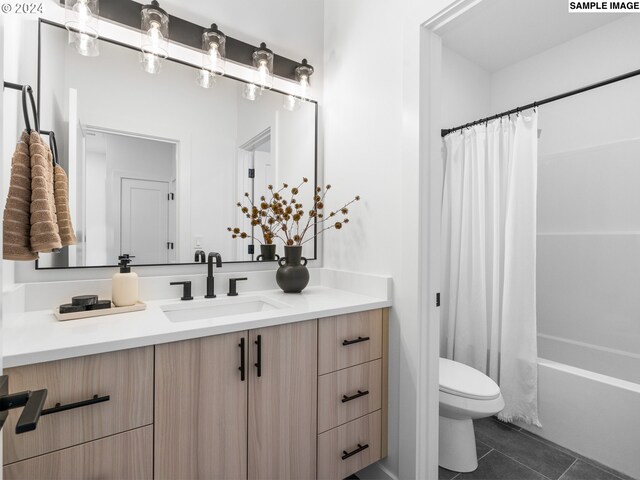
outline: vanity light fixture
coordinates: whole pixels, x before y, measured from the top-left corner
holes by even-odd
[[[287,95],[284,97],[283,104],[283,108],[288,111],[295,111],[299,109],[301,105],[301,100],[292,95]]]
[[[266,43],[261,43],[259,48],[254,51],[252,56],[253,60],[253,65],[256,69],[255,78],[255,84],[263,90],[266,89],[271,89],[273,84],[273,67],[274,55],[272,51],[266,47]]]
[[[258,96],[261,92],[260,88],[256,85],[252,83],[249,83],[244,85],[242,92],[242,97],[250,101],[254,101],[257,100]]]
[[[202,37],[202,42],[203,58],[202,69],[198,72],[197,79],[197,83],[204,88],[211,88],[215,83],[215,77],[224,75],[225,71],[225,59],[226,55],[225,51],[226,37],[218,28],[216,24],[212,24],[210,28],[204,31]]]
[[[295,70],[295,77],[299,84],[300,98],[307,99],[309,94],[310,84],[309,78],[314,72],[314,68],[310,65],[308,63],[307,59],[303,59],[301,63]]]
[[[98,28],[99,0],[65,0],[65,27],[68,31],[68,38],[69,44],[73,46],[78,53],[84,56],[99,56],[98,37]]]
[[[149,4],[143,6],[141,12],[141,27],[142,31],[141,54],[141,65],[145,71],[152,74],[159,73],[161,68],[161,61],[168,56],[168,40],[169,18],[168,14],[161,8],[156,0],[154,0]]]

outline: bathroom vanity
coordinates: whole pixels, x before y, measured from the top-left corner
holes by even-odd
[[[323,287],[312,287],[303,295],[286,296],[278,291],[240,295],[237,305],[260,301],[282,307],[209,319],[176,317],[170,312],[202,309],[203,302],[151,301],[145,311],[70,322],[56,322],[49,311],[25,312],[20,324],[7,328],[5,361],[10,391],[49,389],[44,412],[35,431],[16,435],[15,426],[20,411],[12,410],[4,429],[4,479],[33,479],[104,478],[135,479],[216,478],[341,479],[386,456],[387,420],[388,301]],[[224,305],[228,298],[209,300],[208,305]]]

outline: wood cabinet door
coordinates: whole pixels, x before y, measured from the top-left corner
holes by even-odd
[[[156,346],[155,389],[155,436],[154,469],[156,479],[225,479],[247,479],[247,375],[250,371],[248,367],[243,380],[240,368],[246,361],[246,355],[249,349],[247,331],[160,345]]]
[[[102,480],[107,479],[130,480],[152,480],[153,434],[153,427],[151,425],[103,438],[4,466],[3,472],[5,480]]]
[[[250,331],[249,378],[248,478],[265,480],[274,479],[314,479],[316,474],[317,410],[317,320],[312,320]]]
[[[96,395],[110,400],[56,412],[41,417],[36,430],[16,435],[15,426],[23,409],[11,410],[3,430],[4,440],[4,464],[12,463],[144,426],[153,423],[153,346],[133,349],[23,366],[8,369],[4,372],[10,376],[10,393],[46,388],[48,393],[44,408],[49,409],[59,403],[64,406],[91,399]]]

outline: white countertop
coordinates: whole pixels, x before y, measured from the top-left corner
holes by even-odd
[[[266,301],[283,304],[281,309],[239,314],[211,319],[171,322],[161,308],[169,305],[214,304],[228,298],[224,296],[209,300],[201,299],[182,302],[178,299],[148,301],[146,310],[142,311],[67,321],[58,321],[51,310],[32,311],[13,316],[5,320],[3,330],[3,359],[5,368],[164,343],[258,328],[392,306],[388,299],[368,296],[328,287],[314,286],[306,289],[300,294],[286,294],[279,290],[258,291],[239,295],[235,299],[263,297]]]

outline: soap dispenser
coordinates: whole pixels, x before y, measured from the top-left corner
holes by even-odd
[[[127,254],[119,255],[119,265],[120,269],[119,273],[114,274],[112,282],[112,301],[116,307],[122,307],[135,305],[138,301],[138,275],[132,271],[129,265],[134,257]]]

